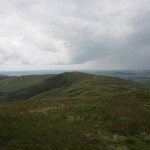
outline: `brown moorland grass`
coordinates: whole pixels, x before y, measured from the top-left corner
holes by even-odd
[[[142,93],[116,94],[109,96],[94,97],[56,98],[36,100],[30,100],[0,105],[0,149],[21,149],[25,150],[27,149],[31,150],[36,149],[53,150],[57,149],[64,150],[68,149],[75,150],[75,149],[96,150],[102,149],[107,150],[120,149],[122,150],[127,149],[131,149],[148,150],[150,137],[149,135],[150,131],[149,127],[150,123],[149,116],[150,112],[149,105],[149,93],[150,92],[146,91],[142,96]]]

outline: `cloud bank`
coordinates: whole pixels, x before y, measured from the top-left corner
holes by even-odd
[[[70,65],[85,66],[89,69],[93,68],[98,69],[150,69],[150,17],[150,1],[148,0],[96,0],[10,0],[0,0],[0,65],[36,65],[42,66],[61,65],[66,66]]]

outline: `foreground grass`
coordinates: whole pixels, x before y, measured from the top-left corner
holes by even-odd
[[[39,149],[50,150],[120,150],[126,150],[130,149],[137,150],[149,150],[150,134],[149,136],[150,130],[149,128],[150,124],[149,116],[150,114],[150,104],[149,106],[150,95],[149,91],[143,91],[141,92],[136,92],[117,94],[104,95],[102,96],[67,98],[53,98],[37,100],[29,100],[20,102],[5,104],[0,104],[0,149],[5,150],[12,150],[16,149],[27,150],[35,150]]]

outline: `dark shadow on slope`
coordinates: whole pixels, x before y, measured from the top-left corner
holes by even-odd
[[[41,93],[52,90],[62,87],[66,87],[71,85],[74,84],[78,83],[78,82],[86,80],[94,77],[94,75],[89,74],[85,73],[75,72],[71,72],[69,73],[65,73],[59,74],[53,77],[47,79],[43,82],[39,84],[25,88],[16,92],[12,93],[8,95],[4,98],[4,101],[9,101],[22,100],[27,99]]]

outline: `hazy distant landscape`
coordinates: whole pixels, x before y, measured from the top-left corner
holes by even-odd
[[[129,70],[131,71],[127,70],[123,71],[124,70],[120,71],[114,71],[116,70],[112,71],[114,70],[110,71],[99,71],[96,73],[103,75],[108,75],[122,78],[134,81],[145,84],[148,84],[146,85],[150,84],[150,70],[136,70],[138,71],[131,70],[133,71]]]
[[[133,71],[129,70],[104,70],[106,71],[102,70],[79,70],[83,72],[90,73],[98,75],[104,75],[118,77],[131,80],[146,84],[150,84],[150,70],[134,70],[136,71],[132,70]],[[14,76],[31,75],[37,75],[52,74],[56,74],[66,72],[71,72],[71,70],[43,70],[39,71],[5,71],[1,72],[0,70],[0,76],[1,74],[0,79],[3,76],[7,76],[11,77]]]

